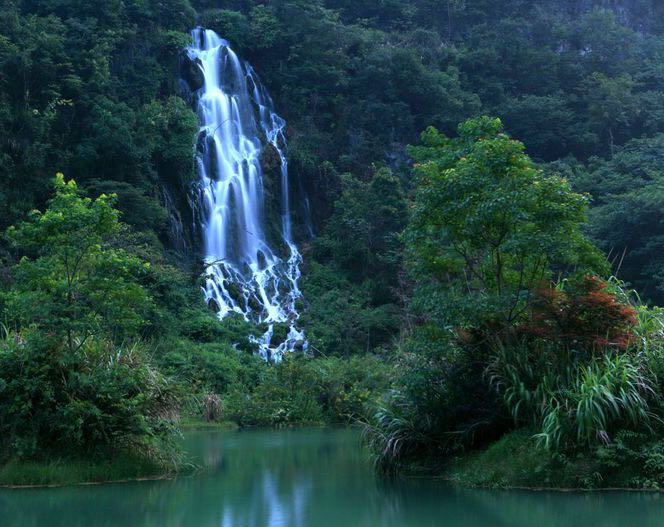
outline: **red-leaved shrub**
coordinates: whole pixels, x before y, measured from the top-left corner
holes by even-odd
[[[581,281],[567,291],[551,288],[541,288],[534,293],[529,303],[529,321],[519,328],[518,332],[528,337],[552,341],[578,351],[596,352],[609,349],[625,350],[634,336],[633,329],[636,323],[636,312],[632,306],[619,302],[614,294],[608,290],[606,282],[595,276],[587,276]]]

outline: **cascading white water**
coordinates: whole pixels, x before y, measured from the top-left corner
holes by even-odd
[[[238,312],[245,319],[269,325],[263,337],[256,339],[261,355],[267,360],[280,360],[285,352],[307,347],[305,336],[295,325],[299,315],[296,304],[302,294],[298,287],[302,258],[292,237],[289,191],[288,165],[285,153],[285,121],[275,112],[273,101],[249,64],[241,62],[228,43],[211,30],[197,28],[192,32],[193,44],[187,50],[190,59],[196,62],[202,71],[205,84],[198,93],[197,111],[201,125],[198,136],[196,158],[200,180],[199,202],[205,253],[206,272],[205,297],[207,302],[214,305],[221,319]],[[280,258],[268,242],[264,232],[263,172],[260,161],[265,145],[270,143],[278,154],[281,166],[281,234],[287,256]],[[275,323],[286,323],[290,329],[284,341],[276,344],[272,343]]]

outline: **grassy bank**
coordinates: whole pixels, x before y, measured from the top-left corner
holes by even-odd
[[[166,463],[133,456],[125,456],[110,460],[94,460],[54,459],[42,461],[28,461],[12,460],[0,466],[0,487],[16,487],[60,486],[116,482],[150,479],[169,479],[179,473],[188,471],[191,466],[185,463]]]
[[[468,453],[454,458],[441,473],[442,477],[464,487],[552,489],[568,490],[575,489],[591,490],[613,489],[661,490],[664,486],[664,464],[663,447],[661,441],[653,441],[643,445],[642,439],[629,434],[619,437],[613,444],[571,454],[555,453],[536,446],[532,433],[524,429],[509,433],[483,450]]]

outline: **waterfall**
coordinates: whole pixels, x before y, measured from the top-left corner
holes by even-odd
[[[199,221],[205,250],[205,300],[217,310],[220,320],[236,312],[248,321],[267,324],[267,331],[259,338],[255,338],[260,354],[267,360],[280,360],[284,353],[308,346],[304,334],[297,327],[297,302],[302,296],[298,286],[302,258],[293,239],[289,198],[288,162],[286,155],[285,121],[275,112],[273,101],[250,65],[241,61],[228,43],[211,30],[197,28],[192,31],[193,43],[187,50],[188,57],[202,70],[203,84],[194,97],[200,124],[195,153],[199,177],[198,194]],[[268,144],[273,146],[280,162],[280,241],[269,243],[265,233],[263,171],[260,158]],[[285,341],[273,343],[275,324],[286,324],[289,329]]]

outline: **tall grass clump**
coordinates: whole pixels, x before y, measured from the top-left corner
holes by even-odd
[[[467,448],[479,446],[499,437],[508,422],[498,396],[484,378],[485,363],[479,356],[468,353],[445,333],[430,327],[420,327],[405,340],[396,360],[396,378],[391,389],[374,409],[372,416],[364,425],[364,437],[374,454],[375,467],[382,473],[391,473],[420,466],[435,469],[450,456]]]
[[[517,425],[533,426],[537,431],[536,437],[539,444],[547,448],[558,448],[571,445],[591,446],[599,442],[606,444],[611,442],[612,433],[624,428],[639,429],[649,429],[654,415],[650,408],[650,402],[654,400],[655,394],[644,357],[639,354],[608,355],[591,358],[587,363],[580,361],[577,354],[565,354],[569,360],[558,364],[541,360],[541,356],[531,357],[526,346],[517,346],[510,348],[501,348],[489,369],[491,380]]]
[[[631,305],[635,298],[616,281],[606,283],[588,277],[583,283],[538,292],[529,303],[529,318],[516,329],[511,340],[494,339],[492,359],[487,369],[488,379],[500,395],[516,424],[534,427],[538,444],[549,449],[588,448],[598,444],[610,445],[615,432],[626,429],[651,433],[653,423],[658,420],[654,407],[658,402],[657,379],[652,367],[652,354],[661,349],[654,336],[661,328],[645,306]]]

